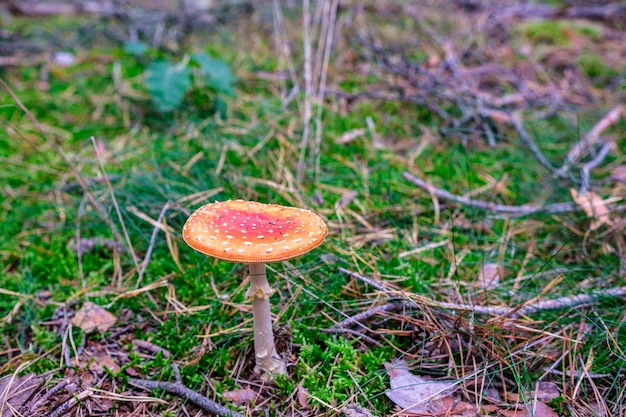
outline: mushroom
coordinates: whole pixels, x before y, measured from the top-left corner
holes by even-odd
[[[190,215],[183,228],[183,238],[190,247],[204,254],[223,260],[248,264],[250,285],[245,297],[253,302],[254,341],[256,364],[254,372],[260,374],[262,379],[272,379],[274,375],[286,373],[286,364],[277,353],[274,343],[269,298],[275,292],[268,284],[265,264],[269,262],[279,262],[299,256],[313,249],[322,243],[328,231],[327,225],[319,216],[308,210],[292,207],[239,200],[231,200],[204,205]]]

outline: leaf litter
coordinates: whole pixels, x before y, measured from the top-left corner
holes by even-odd
[[[429,380],[421,376],[413,374],[409,371],[407,363],[402,360],[397,360],[391,363],[386,363],[385,367],[390,378],[390,388],[385,393],[390,399],[404,411],[415,413],[437,413],[445,411],[449,406],[443,400],[444,398],[451,397],[458,388],[459,381],[437,381]]]
[[[103,308],[91,302],[85,302],[81,309],[76,314],[73,319],[73,324],[79,327],[88,334],[94,331],[107,331],[110,327],[114,325],[117,319],[114,315]]]

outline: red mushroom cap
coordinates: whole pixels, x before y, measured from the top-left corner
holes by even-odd
[[[319,216],[308,210],[292,207],[239,200],[231,200],[206,204],[190,215],[183,228],[183,238],[188,245],[197,251],[216,258],[232,262],[261,263],[283,261],[299,256],[313,249],[322,243],[328,231],[327,225]]]

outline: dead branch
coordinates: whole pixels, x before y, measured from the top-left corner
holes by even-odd
[[[339,271],[363,282],[389,295],[402,298],[403,303],[411,308],[415,308],[421,305],[438,308],[463,311],[470,311],[477,314],[503,316],[505,317],[531,314],[539,311],[561,309],[576,307],[583,305],[591,304],[602,298],[619,297],[626,297],[626,286],[613,288],[605,290],[596,290],[588,293],[571,296],[565,296],[552,299],[533,299],[514,308],[506,307],[484,306],[443,302],[436,301],[423,296],[390,289],[385,286],[357,273],[342,267],[338,267]]]
[[[590,161],[583,165],[581,169],[581,188],[579,193],[582,194],[586,193],[590,187],[590,174],[591,170],[595,168],[603,162],[606,157],[613,147],[613,144],[610,142],[606,142],[601,148],[597,155]]]
[[[46,393],[42,395],[38,398],[29,406],[28,411],[30,414],[34,413],[47,402],[50,398],[58,393],[62,390],[68,385],[69,381],[68,379],[64,379],[51,388]]]
[[[161,353],[164,358],[168,358],[172,357],[171,353],[167,350],[148,341],[144,340],[137,339],[133,339],[131,343],[137,348],[146,350],[154,354]]]
[[[244,417],[243,415],[233,411],[188,388],[180,383],[166,382],[132,378],[128,380],[130,384],[148,390],[163,390],[171,394],[176,395],[193,403],[207,412],[220,416]]]
[[[350,334],[358,338],[360,338],[372,345],[380,347],[382,345],[378,341],[367,335],[359,331],[347,328],[329,328],[325,329],[319,329],[322,333],[335,334],[343,333]]]
[[[405,305],[402,303],[386,303],[369,309],[365,311],[349,317],[337,323],[330,328],[330,330],[334,330],[348,327],[359,324],[363,321],[382,312],[400,309]]]
[[[57,417],[63,415],[77,405],[88,398],[93,394],[93,390],[87,389],[75,395],[74,395],[67,400],[62,403],[49,414],[49,417]]]
[[[509,116],[509,120],[517,132],[520,138],[530,150],[538,161],[544,166],[547,170],[556,175],[558,172],[556,168],[551,164],[543,154],[529,134],[526,131],[523,127],[522,123],[517,117],[513,116]]]
[[[506,205],[482,200],[474,199],[454,194],[436,187],[429,183],[405,171],[402,176],[413,184],[425,190],[439,198],[459,203],[470,207],[474,207],[502,214],[510,215],[515,217],[524,216],[537,213],[557,213],[570,212],[580,210],[580,207],[574,203],[558,203],[543,205],[528,204],[522,205]]]
[[[624,109],[623,105],[618,105],[607,113],[603,118],[599,120],[589,132],[578,142],[572,147],[567,156],[565,164],[559,171],[566,171],[570,166],[574,164],[588,152],[590,148],[600,140],[600,135],[608,128],[619,121]]]
[[[610,3],[602,5],[584,6],[573,5],[564,7],[540,3],[528,3],[512,5],[507,7],[492,7],[487,2],[476,0],[457,0],[456,3],[468,10],[474,12],[492,12],[494,19],[534,19],[538,18],[547,19],[561,18],[578,19],[607,20],[626,12],[626,4],[620,3]]]

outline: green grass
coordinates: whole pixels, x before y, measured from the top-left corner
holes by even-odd
[[[327,219],[331,233],[322,248],[288,263],[272,265],[270,279],[278,293],[271,298],[279,350],[289,360],[289,375],[265,388],[270,402],[262,405],[278,416],[289,406],[298,407],[294,394],[301,387],[308,391],[309,414],[330,415],[353,401],[387,416],[395,409],[384,394],[389,382],[383,364],[401,356],[409,359],[414,371],[438,377],[463,378],[475,371],[484,372],[489,386],[506,382],[514,392],[530,392],[539,378],[562,356],[557,371],[580,369],[580,359],[589,360],[591,373],[610,374],[616,383],[601,382],[608,405],[617,400],[626,365],[620,346],[626,345],[621,300],[607,299],[589,306],[533,314],[531,318],[489,323],[486,318],[432,307],[390,313],[367,322],[379,346],[349,334],[320,332],[341,320],[391,298],[336,270],[339,265],[433,300],[515,306],[540,294],[557,275],[561,280],[543,296],[552,298],[625,285],[619,269],[620,238],[603,230],[586,232],[589,222],[581,212],[513,219],[493,218],[480,210],[448,203],[437,213],[429,195],[402,180],[407,169],[454,193],[463,194],[502,179],[500,187],[489,187],[476,197],[505,204],[569,202],[568,187],[547,174],[509,131],[494,150],[478,143],[467,146],[438,134],[438,120],[416,105],[364,101],[342,112],[330,103],[325,110],[319,177],[310,166],[304,181],[295,180],[302,128],[296,103],[283,109],[271,83],[253,80],[252,71],[278,69],[270,41],[262,42],[263,50],[247,48],[252,42],[233,33],[206,39],[196,47],[229,61],[242,77],[224,120],[214,115],[209,96],[195,91],[187,95],[181,109],[162,116],[151,107],[140,77],[142,64],[111,45],[90,52],[78,66],[51,71],[48,91],[38,89],[38,68],[2,69],[1,76],[42,125],[49,140],[56,141],[83,178],[110,177],[116,204],[105,182],[90,183],[89,192],[105,219],[78,188],[66,189],[75,179],[66,163],[5,92],[0,95],[0,259],[1,319],[0,372],[61,373],[63,329],[58,319],[77,310],[88,300],[105,307],[119,319],[110,331],[86,335],[76,326],[68,332],[77,343],[84,337],[88,347],[111,342],[125,355],[121,370],[108,376],[124,388],[131,369],[145,378],[173,380],[172,364],[179,364],[184,384],[206,394],[210,382],[216,400],[226,404],[222,394],[254,380],[250,306],[245,300],[244,266],[212,260],[186,247],[179,233],[189,213],[206,202],[238,198],[309,207]],[[528,127],[551,160],[559,161],[579,135],[577,126],[568,119],[531,120]],[[172,233],[159,232],[141,284],[121,228],[123,224],[140,262],[149,250],[153,227],[145,218],[155,219],[169,201],[165,219]],[[471,286],[483,261],[504,266],[503,281],[498,287],[486,290]],[[376,149],[370,132],[345,145],[334,141],[347,131],[364,127],[369,115],[388,146]],[[562,45],[564,27],[527,27],[523,33],[534,41]],[[340,84],[355,91],[377,78],[346,73]],[[133,339],[148,340],[172,354],[149,355],[133,347]],[[419,145],[423,127],[430,129],[436,139],[413,161],[408,157]],[[94,249],[77,257],[76,242],[87,237],[102,240]],[[444,241],[448,243],[415,256],[399,256],[420,245]],[[111,80],[114,65],[120,65],[124,90],[115,90]],[[90,138],[94,137],[105,150],[101,168]],[[581,125],[592,126],[597,114],[579,114]],[[338,203],[346,192],[357,193],[350,203],[338,210]],[[14,19],[13,30],[26,31],[30,20]],[[526,351],[523,344],[536,336],[546,340]],[[566,272],[538,279],[540,273],[561,268]],[[187,198],[205,190],[216,190],[207,198]],[[591,383],[583,381],[582,392],[592,398]],[[153,412],[167,415],[166,407],[154,405]],[[113,62],[96,59],[98,54],[113,56]],[[59,23],[53,20],[42,27],[52,30]],[[574,338],[585,339],[571,351]],[[144,288],[163,279],[166,285]],[[589,63],[586,72],[601,71]],[[553,378],[568,385],[569,378]],[[121,336],[114,333],[128,325]],[[77,22],[60,25],[69,29]]]

